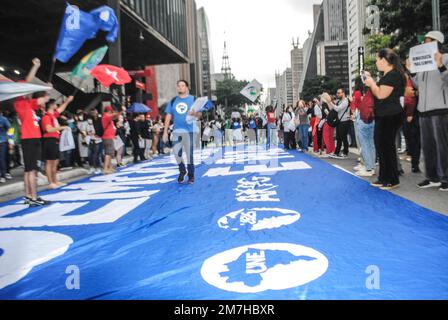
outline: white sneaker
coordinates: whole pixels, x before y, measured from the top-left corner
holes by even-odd
[[[365,166],[361,164],[357,165],[359,166],[354,167],[355,172],[356,171],[360,171],[365,170]]]
[[[330,155],[326,154],[323,154],[318,157],[322,158],[330,158]]]
[[[364,169],[362,170],[361,170],[357,172],[356,171],[356,176],[363,177],[371,177],[375,175],[375,174],[374,170],[368,171]]]
[[[12,180],[12,178],[13,178],[11,174],[7,173],[6,172],[5,177],[7,180]]]
[[[94,174],[96,175],[98,175],[102,174],[102,170],[100,169],[95,169]]]
[[[6,184],[6,179],[4,178],[0,178],[0,183],[4,184],[5,182]]]

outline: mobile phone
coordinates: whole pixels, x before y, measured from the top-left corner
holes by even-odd
[[[367,80],[367,76],[365,72],[366,71],[362,71],[362,77],[363,81],[366,81]]]

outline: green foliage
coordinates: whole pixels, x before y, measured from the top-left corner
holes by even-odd
[[[302,99],[306,101],[310,101],[319,96],[323,93],[327,92],[332,95],[336,93],[338,89],[342,87],[342,83],[338,80],[332,79],[327,76],[319,76],[305,81],[304,85],[304,89],[302,93]]]
[[[396,48],[397,52],[403,59],[406,58],[410,48],[418,44],[418,35],[423,35],[432,29],[432,0],[370,0],[370,4],[379,6],[381,13],[381,18],[380,23],[382,33],[391,35],[390,48]],[[442,32],[446,35],[448,34],[448,1],[440,1],[441,19]]]

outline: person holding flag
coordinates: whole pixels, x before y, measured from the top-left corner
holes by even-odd
[[[41,132],[38,119],[35,112],[44,106],[49,100],[48,94],[33,99],[30,95],[19,98],[15,101],[14,106],[22,125],[21,135],[24,161],[25,167],[24,181],[25,187],[25,193],[24,202],[32,207],[43,206],[49,204],[49,202],[37,196],[37,173],[39,169],[38,163],[41,159]],[[40,66],[40,60],[36,58],[33,61],[33,66],[25,81],[27,82],[32,82]]]
[[[196,112],[193,108],[193,104],[195,103],[195,99],[189,92],[189,83],[184,80],[177,81],[178,96],[173,99],[168,105],[165,112],[166,114],[164,131],[162,139],[165,144],[168,142],[168,130],[172,119],[174,122],[174,130],[173,135],[174,149],[173,149],[179,168],[180,173],[177,181],[182,184],[187,174],[187,170],[183,158],[183,151],[185,151],[187,158],[189,184],[193,184],[195,180],[194,153],[194,133],[195,121],[189,121],[189,119],[199,119],[203,116],[201,112]]]

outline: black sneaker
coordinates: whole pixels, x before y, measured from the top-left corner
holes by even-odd
[[[188,181],[189,184],[192,185],[194,184],[195,180],[195,178],[194,177],[190,177]]]
[[[43,201],[38,200],[40,199],[35,200],[31,199],[28,203],[30,207],[41,207],[46,205],[47,204]]]
[[[437,188],[442,186],[443,185],[439,182],[432,182],[428,180],[426,180],[417,185],[420,189]]]
[[[442,183],[440,188],[439,190],[443,192],[448,192],[448,183]]]
[[[178,182],[179,184],[183,184],[185,179],[186,173],[181,173],[178,178]]]
[[[45,205],[50,205],[51,203],[51,201],[48,201],[43,199],[39,197],[38,196],[37,201],[38,201],[44,204]]]
[[[29,205],[31,200],[33,199],[30,198],[25,196],[24,198],[23,196],[24,205]]]
[[[416,167],[412,168],[412,173],[419,174],[417,173],[421,173],[421,171],[419,167]]]

